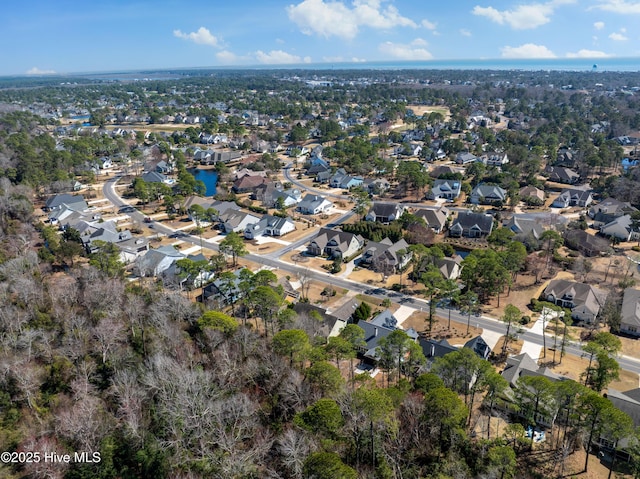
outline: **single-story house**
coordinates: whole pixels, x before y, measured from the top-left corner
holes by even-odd
[[[373,221],[381,223],[389,223],[400,218],[407,208],[399,203],[384,203],[374,202],[368,213],[364,218],[368,221]]]
[[[170,267],[177,260],[185,258],[186,256],[171,245],[167,245],[156,249],[150,249],[144,254],[136,259],[136,268],[140,276],[145,277],[158,277]]]
[[[456,155],[455,163],[460,164],[467,164],[475,162],[479,159],[474,155],[468,152],[461,152]]]
[[[462,237],[477,238],[489,236],[493,228],[493,218],[490,214],[480,213],[475,213],[469,210],[464,212],[459,212],[449,229],[449,236],[456,237]]]
[[[472,191],[469,200],[472,204],[487,204],[504,203],[507,198],[507,191],[497,185],[479,184]]]
[[[576,172],[568,168],[559,166],[549,166],[543,171],[550,181],[567,184],[574,184],[578,182],[581,176]]]
[[[333,207],[333,203],[321,196],[313,194],[306,194],[298,204],[297,208],[300,213],[304,214],[313,215],[322,213],[326,213]]]
[[[46,211],[51,211],[55,210],[60,209],[65,205],[70,209],[77,211],[82,211],[88,208],[86,201],[82,195],[59,194],[52,197],[48,198],[43,209]]]
[[[533,218],[522,215],[515,214],[503,225],[509,229],[518,237],[526,237],[530,235],[536,239],[540,238],[544,231],[544,228],[540,222]]]
[[[640,290],[632,288],[628,288],[624,291],[621,314],[620,332],[633,336],[640,337]]]
[[[600,227],[600,232],[603,236],[616,238],[626,242],[640,239],[640,229],[635,225],[633,220],[630,215],[626,214],[627,215],[620,216],[614,219],[610,222]]]
[[[290,232],[295,230],[295,223],[291,218],[287,217],[286,218],[268,215],[264,215],[258,222],[247,225],[244,231],[244,237],[247,239],[254,239],[263,236],[282,236]]]
[[[438,234],[444,231],[450,211],[443,206],[437,209],[423,208],[425,209],[419,209],[414,212],[414,215],[424,220],[427,227],[431,228],[434,232]]]
[[[545,202],[545,194],[543,190],[534,186],[525,186],[519,190],[519,195],[521,199],[526,202],[532,200],[540,202],[541,204]]]
[[[255,190],[259,186],[269,181],[266,178],[259,176],[246,175],[238,179],[233,182],[232,190],[236,193],[242,193],[249,192]]]
[[[461,181],[457,180],[439,179],[435,180],[431,189],[426,195],[428,199],[434,200],[440,198],[451,200],[455,200],[460,196],[461,190]]]
[[[307,247],[308,254],[315,255],[325,255],[329,257],[338,257],[347,258],[352,256],[362,249],[365,242],[363,238],[359,235],[354,234],[328,228],[322,228],[314,238],[310,242]]]
[[[365,331],[364,339],[365,345],[361,347],[359,352],[364,361],[376,364],[379,359],[379,352],[378,345],[381,338],[388,336],[397,329],[403,329],[398,326],[398,321],[388,309],[379,314],[370,321],[360,321],[356,324]],[[418,333],[412,329],[406,330],[407,335],[415,342],[418,338]]]
[[[230,282],[225,278],[219,278],[208,284],[203,289],[202,294],[197,299],[205,303],[212,302],[221,307],[233,304],[239,300],[241,296],[241,290],[239,286],[241,282],[240,273],[243,269],[238,269],[233,273],[234,277]]]
[[[561,279],[559,280],[552,280],[542,293],[541,299],[551,302],[561,307],[570,309],[572,313],[572,318],[582,322],[591,323],[595,320],[604,304],[608,293],[591,285],[567,280]]]
[[[260,221],[260,218],[254,214],[249,213],[237,210],[229,210],[223,214],[219,215],[219,220],[221,223],[221,230],[226,233],[235,232],[243,232],[248,225],[256,223]]]
[[[561,193],[553,202],[551,206],[557,208],[566,208],[571,206],[586,207],[593,202],[593,190],[572,189],[568,189],[561,192]]]
[[[444,279],[455,280],[459,278],[462,270],[462,262],[463,258],[459,255],[456,255],[452,257],[446,257],[434,260],[434,263],[442,275]]]
[[[578,229],[573,230],[567,230],[563,235],[566,246],[580,252],[587,257],[597,256],[610,251],[610,246],[609,241],[604,238],[595,236],[590,234],[585,231]]]

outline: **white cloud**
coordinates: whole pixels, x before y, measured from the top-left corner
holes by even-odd
[[[256,59],[261,63],[273,65],[278,64],[311,63],[311,58],[307,56],[303,58],[299,56],[291,54],[281,50],[272,50],[266,53],[258,49],[255,54]]]
[[[174,36],[186,40],[191,41],[197,44],[206,45],[215,47],[219,46],[218,44],[218,40],[208,29],[204,27],[200,27],[196,32],[184,33],[178,29],[173,31]]]
[[[604,52],[595,50],[582,49],[577,52],[570,52],[565,55],[569,58],[601,58],[610,57],[610,55]]]
[[[597,21],[599,22],[595,22],[593,25],[596,30],[601,30],[605,27],[605,23],[601,21]]]
[[[469,30],[465,29],[460,29],[459,31],[460,35],[467,37],[471,37],[472,35],[472,34]]]
[[[592,9],[597,9],[611,12],[621,14],[640,14],[640,2],[631,2],[624,0],[605,0],[607,1],[602,1],[597,5],[589,8]]]
[[[574,0],[556,0],[543,3],[535,3],[527,5],[519,5],[513,9],[500,11],[493,7],[489,6],[487,7],[475,6],[472,12],[475,15],[485,17],[492,21],[501,25],[507,24],[512,28],[518,30],[533,29],[548,23],[551,21],[551,16],[559,5],[565,4],[574,3]]]
[[[230,51],[225,50],[217,53],[216,54],[216,58],[222,63],[226,64],[230,64],[237,63],[239,60],[238,56]]]
[[[399,26],[417,28],[417,24],[412,20],[401,15],[395,6],[389,5],[382,9],[382,0],[354,0],[351,6],[347,6],[343,1],[305,0],[296,5],[289,5],[286,9],[289,19],[297,25],[303,33],[309,35],[316,34],[327,38],[332,36],[336,36],[347,39],[351,39],[355,37],[361,27],[367,27],[386,30]]]
[[[423,27],[429,30],[434,31],[437,29],[437,23],[431,22],[427,19],[423,19],[421,23],[422,27]]]
[[[531,43],[527,43],[517,47],[506,46],[501,49],[502,58],[554,58],[557,56],[545,46]]]
[[[611,40],[618,41],[627,41],[628,37],[624,34],[627,30],[623,28],[619,31],[621,32],[616,32],[612,33],[608,36]]]
[[[379,45],[379,51],[391,58],[405,60],[429,60],[433,58],[433,55],[426,49],[427,43],[423,39],[417,38],[409,44],[403,44],[388,42],[383,43]]]
[[[47,75],[56,74],[56,71],[52,70],[44,70],[37,67],[34,67],[25,72],[28,75]]]

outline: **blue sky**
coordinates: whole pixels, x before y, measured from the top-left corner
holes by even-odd
[[[242,0],[234,1],[208,0],[104,0],[99,2],[70,0],[26,0],[5,3],[0,21],[0,75],[86,72],[164,68],[264,65],[415,60],[493,59],[501,58],[640,57],[640,0],[472,0]]]

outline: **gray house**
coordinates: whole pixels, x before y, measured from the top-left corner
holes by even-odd
[[[338,257],[347,258],[358,252],[364,245],[364,240],[361,236],[328,228],[322,228],[316,236],[310,242],[307,247],[308,254],[313,255],[325,255],[329,257]]]
[[[640,290],[628,288],[624,292],[621,313],[621,318],[620,331],[631,336],[640,337]]]
[[[453,237],[463,237],[476,238],[485,237],[492,233],[493,225],[493,218],[491,215],[483,213],[475,213],[469,210],[465,212],[460,212],[449,229],[449,235]]]
[[[403,205],[396,203],[383,203],[375,202],[365,217],[366,221],[373,221],[381,223],[389,223],[400,218],[406,209]]]
[[[488,205],[498,203],[504,203],[507,198],[507,191],[497,185],[479,184],[472,191],[470,197],[470,202],[473,204],[481,204]]]
[[[461,192],[461,181],[456,180],[436,179],[431,189],[427,194],[427,198],[433,200],[440,198],[450,200],[454,200],[458,198]]]
[[[605,302],[607,293],[599,288],[583,283],[559,279],[561,280],[552,280],[543,292],[542,299],[553,303],[564,308],[569,308],[572,313],[572,318],[588,323],[594,322]]]

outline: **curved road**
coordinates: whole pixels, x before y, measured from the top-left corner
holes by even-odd
[[[297,276],[303,275],[310,279],[362,294],[366,291],[368,295],[382,299],[387,298],[396,303],[427,311],[430,303],[423,299],[383,290],[378,293],[372,293],[372,287],[366,284],[347,279],[336,277],[327,272],[322,272],[281,261],[279,257],[305,243],[312,234],[268,255],[249,254],[243,257],[251,261],[278,270],[282,270]],[[504,335],[506,331],[506,326],[502,321],[485,316],[471,316],[471,323],[484,329]],[[120,208],[130,206],[116,193],[115,186],[121,177],[118,176],[107,181],[103,188],[104,195],[111,203]],[[181,233],[180,240],[218,252],[219,248],[217,244],[185,233]],[[640,360],[626,356],[616,358],[622,369],[633,373],[640,374]],[[518,333],[519,338],[537,345],[543,346],[543,338],[541,334],[534,333],[528,330]],[[156,232],[168,235],[176,234],[175,230],[155,221],[150,224]],[[582,356],[583,352],[579,344],[572,342],[565,346],[566,353],[577,356]],[[468,316],[455,310],[451,310],[451,319],[463,323],[467,322]],[[143,221],[144,215],[134,208],[125,212],[133,219]],[[436,308],[436,314],[441,317],[448,317],[449,309]],[[342,221],[352,213],[346,213],[337,222]],[[552,338],[548,335],[547,340],[548,345],[552,343]]]

